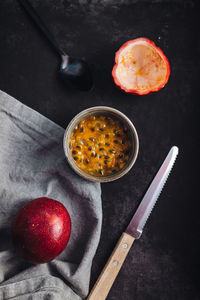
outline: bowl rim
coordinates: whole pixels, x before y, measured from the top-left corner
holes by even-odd
[[[63,145],[65,157],[71,168],[80,176],[85,179],[93,182],[97,182],[104,183],[113,181],[118,179],[122,177],[129,172],[135,163],[138,155],[139,149],[139,140],[137,132],[135,127],[128,117],[120,111],[112,107],[106,106],[93,106],[83,110],[74,116],[74,117],[69,123],[65,130],[63,141]],[[103,177],[91,175],[83,171],[77,166],[72,157],[70,151],[69,147],[66,142],[71,135],[73,129],[77,124],[82,119],[90,115],[96,113],[110,113],[122,120],[127,125],[133,136],[135,144],[133,154],[131,159],[127,165],[123,169],[116,173],[111,175],[105,176],[101,176]]]

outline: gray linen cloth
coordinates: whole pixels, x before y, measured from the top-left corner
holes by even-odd
[[[92,183],[82,179],[71,170],[66,161],[63,151],[62,144],[64,129],[5,93],[0,91],[0,299],[17,299],[22,300],[35,299],[70,299],[74,300],[83,298],[87,295],[88,291],[92,260],[97,248],[100,236],[102,216],[100,184]],[[46,264],[36,265],[27,262],[17,255],[12,244],[10,231],[14,215],[21,206],[26,202],[41,196],[53,198],[63,203],[70,213],[72,221],[72,231],[69,243],[64,251],[54,260]]]

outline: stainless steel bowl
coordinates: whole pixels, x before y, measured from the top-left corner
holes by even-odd
[[[108,182],[113,181],[122,177],[131,169],[135,162],[138,154],[139,146],[139,142],[137,132],[134,126],[127,116],[115,109],[110,107],[104,106],[95,106],[97,107],[92,107],[82,111],[73,118],[67,127],[65,132],[63,141],[64,151],[66,157],[69,164],[76,173],[82,177],[90,181],[97,182]],[[104,114],[113,116],[123,122],[126,126],[129,131],[129,135],[131,140],[132,147],[130,156],[128,161],[124,168],[114,174],[106,176],[101,176],[101,177],[88,174],[79,168],[75,162],[72,156],[71,151],[69,147],[70,138],[74,128],[76,127],[81,120],[92,114],[96,114],[96,113],[100,114]]]

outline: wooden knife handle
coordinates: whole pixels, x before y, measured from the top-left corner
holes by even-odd
[[[126,233],[123,233],[118,242],[110,257],[107,262],[98,279],[90,293],[87,299],[88,300],[102,300],[106,299],[107,296],[119,272],[128,253],[134,241],[134,237]]]

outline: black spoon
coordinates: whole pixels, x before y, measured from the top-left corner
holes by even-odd
[[[35,10],[27,0],[19,0],[20,3],[28,14],[29,14],[49,41],[53,47],[60,56],[62,60],[61,65],[59,72],[62,78],[66,83],[72,87],[80,90],[84,90],[86,91],[91,89],[93,85],[93,82],[90,70],[89,69],[88,64],[83,59],[72,57],[66,54],[58,45],[56,41],[45,25],[41,19],[37,14]]]

